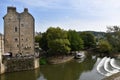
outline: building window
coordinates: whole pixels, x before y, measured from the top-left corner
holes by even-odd
[[[22,27],[25,27],[23,26],[25,25],[21,24]]]
[[[15,32],[17,32],[18,31],[16,26],[15,28]]]
[[[19,47],[18,43],[17,46],[18,47]]]
[[[15,38],[15,42],[19,41],[17,40],[19,39]]]

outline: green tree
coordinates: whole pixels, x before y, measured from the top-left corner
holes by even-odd
[[[39,52],[40,48],[40,41],[42,37],[41,33],[39,32],[40,33],[36,32],[35,35],[35,43],[39,43],[39,45],[37,44],[35,44],[35,51],[38,52]]]
[[[50,41],[56,39],[67,39],[67,32],[58,27],[56,28],[50,27],[49,29],[48,27],[47,34],[47,40]]]
[[[83,41],[84,41],[84,45],[85,49],[93,48],[96,44],[95,38],[93,34],[88,32],[84,32],[80,33],[80,35]]]
[[[68,40],[69,39],[57,39],[50,41],[48,45],[49,47],[49,52],[53,54],[57,55],[61,54],[59,55],[63,54],[67,54],[70,50],[69,46],[70,44]]]
[[[111,27],[107,27],[108,31],[107,29],[107,34],[106,35],[107,39],[112,46],[112,51],[115,52],[120,52],[120,28],[117,26],[113,26]]]
[[[49,53],[54,54],[64,54],[69,52],[70,50],[70,46],[69,48],[70,43],[68,39],[67,38],[67,32],[63,30],[58,27],[56,28],[50,27],[47,31],[47,36],[46,34],[47,38],[48,45],[49,51],[48,49]]]
[[[48,49],[48,42],[47,37],[47,33],[46,32],[42,34],[42,38],[40,39],[40,43],[39,44],[41,48],[45,51],[48,51],[49,47]]]
[[[36,37],[35,35],[35,42],[39,43],[41,39],[41,36],[37,35]]]
[[[83,49],[83,41],[79,35],[75,30],[69,30],[68,33],[68,40],[69,40],[71,44],[70,47],[72,51],[78,51],[82,49]]]
[[[100,40],[98,46],[98,51],[101,53],[110,53],[110,52],[112,48],[108,41],[102,40]]]

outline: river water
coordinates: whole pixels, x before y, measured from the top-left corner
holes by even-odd
[[[72,60],[66,63],[65,63],[54,65],[46,64],[48,65],[41,65],[40,68],[41,69],[39,69],[28,71],[15,72],[11,73],[6,73],[0,76],[1,78],[0,80],[100,80],[104,78],[106,76],[103,76],[97,72],[96,67],[97,63],[96,62],[97,58],[94,56],[90,56],[88,57],[81,61],[82,60]]]

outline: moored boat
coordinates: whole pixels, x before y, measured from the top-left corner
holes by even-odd
[[[75,55],[75,58],[78,59],[80,59],[85,58],[85,54],[84,51],[79,51],[81,52],[77,52]]]

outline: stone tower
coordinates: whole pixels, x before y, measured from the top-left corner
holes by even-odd
[[[3,17],[4,21],[4,47],[5,47],[4,51],[5,53],[10,52],[14,53],[12,54],[14,55],[19,53],[26,54],[34,54],[34,21],[35,21],[33,16],[29,13],[27,8],[24,9],[24,11],[25,12],[19,13],[16,11],[16,7],[7,7],[7,14]]]
[[[0,32],[0,74],[4,73],[5,71],[5,67],[3,63],[1,62],[3,62],[2,59],[2,55],[4,52],[4,40],[3,42],[4,38],[3,36]]]

